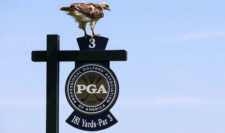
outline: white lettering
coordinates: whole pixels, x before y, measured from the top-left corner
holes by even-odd
[[[96,85],[92,84],[91,84],[87,86],[83,85],[77,85],[77,92],[75,93],[79,94],[83,94],[81,93],[86,90],[88,92],[86,93],[93,94],[107,94],[108,93],[105,88],[104,85],[102,85],[98,88],[96,88]]]
[[[96,89],[97,91],[96,86],[97,85],[90,84],[92,85],[88,85],[86,89],[89,94],[93,94],[96,93]]]
[[[77,92],[78,94],[82,94],[82,90],[85,90],[86,88],[86,86],[84,85],[77,85],[78,91]]]
[[[101,85],[96,93],[98,94],[103,93],[103,94],[107,94],[107,92],[104,86],[105,85]]]

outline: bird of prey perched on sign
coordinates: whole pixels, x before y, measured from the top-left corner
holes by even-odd
[[[96,24],[99,19],[104,17],[103,9],[104,10],[108,10],[110,11],[109,5],[105,2],[103,2],[99,4],[89,3],[73,3],[71,6],[67,7],[62,7],[61,9],[62,11],[66,11],[68,14],[69,15],[75,18],[75,19],[79,24],[79,28],[81,28],[84,32],[86,38],[88,35],[86,31],[86,24],[90,22],[90,26],[92,33],[93,37],[94,36],[98,35],[94,32],[94,28]]]

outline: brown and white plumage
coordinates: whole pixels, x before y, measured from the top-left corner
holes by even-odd
[[[109,5],[107,3],[103,2],[99,4],[89,3],[74,3],[69,7],[62,7],[61,10],[66,11],[68,12],[68,16],[69,15],[75,18],[75,19],[79,24],[79,28],[80,28],[84,31],[85,37],[87,37],[86,26],[86,24],[90,22],[90,26],[92,33],[93,36],[96,36],[96,33],[94,32],[94,28],[98,20],[104,17],[103,9],[104,10],[108,10],[110,11]]]

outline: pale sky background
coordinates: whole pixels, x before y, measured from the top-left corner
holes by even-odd
[[[120,84],[120,94],[117,102],[111,110],[114,115],[119,121],[119,123],[108,129],[99,132],[102,133],[115,133],[119,132],[138,133],[225,133],[225,14],[225,0],[154,0],[122,1],[106,0],[111,6],[112,12],[105,12],[105,18],[100,21],[96,27],[96,32],[111,39],[110,40],[107,49],[126,49],[128,52],[128,62],[111,62],[111,67],[118,77]],[[72,18],[59,10],[60,7],[69,5],[77,1],[67,0],[38,0],[34,1],[30,0],[0,0],[0,7],[0,85],[0,133],[45,133],[45,129],[46,67],[45,63],[35,63],[31,61],[31,51],[36,50],[46,50],[46,34],[59,34],[61,38],[61,50],[78,50],[76,38],[83,35],[82,31],[78,29]],[[73,111],[66,100],[64,92],[64,88],[67,77],[74,67],[74,62],[60,64],[60,133],[86,133],[70,126],[65,121]]]

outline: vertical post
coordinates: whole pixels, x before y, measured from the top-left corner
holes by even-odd
[[[47,35],[47,96],[46,115],[46,133],[58,133],[59,131],[59,63],[57,58],[59,49],[59,36],[57,35]]]

